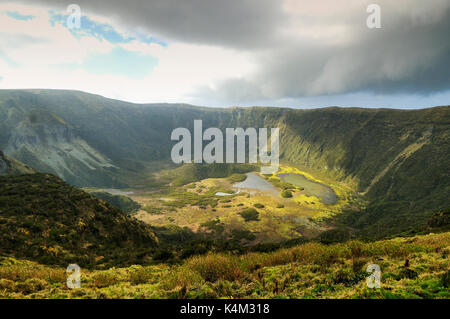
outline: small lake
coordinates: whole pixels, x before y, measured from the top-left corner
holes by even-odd
[[[215,193],[216,196],[230,196],[235,195],[240,193],[240,188],[237,192],[233,193],[229,193],[219,192]]]
[[[324,204],[334,204],[337,202],[338,198],[336,194],[333,189],[328,186],[322,184],[308,179],[304,176],[300,174],[288,173],[284,174],[279,174],[277,175],[281,180],[299,187],[305,188],[304,189],[303,193],[310,195],[315,196],[321,199]]]
[[[277,193],[277,189],[270,183],[263,178],[259,176],[254,173],[248,173],[247,176],[246,180],[242,182],[234,184],[233,186],[234,188],[243,189],[252,189],[257,190],[261,192],[273,192]]]

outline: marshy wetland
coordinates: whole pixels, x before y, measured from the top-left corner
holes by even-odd
[[[302,237],[311,238],[330,228],[324,220],[350,205],[349,200],[352,190],[337,182],[326,180],[320,180],[308,173],[288,166],[282,167],[276,175],[261,175],[258,170],[216,178],[204,178],[182,185],[173,185],[168,179],[166,186],[156,191],[139,190],[129,196],[143,207],[133,216],[156,227],[174,227],[187,228],[192,232],[211,234],[215,237],[228,238],[238,233],[242,238],[243,244],[255,244],[282,241]],[[243,217],[243,213],[250,210],[255,218],[247,220]],[[287,187],[292,194],[292,198],[286,198],[281,195]]]
[[[304,189],[303,191],[305,194],[315,196],[321,199],[324,204],[331,205],[337,203],[338,197],[332,188],[326,185],[310,180],[303,175],[294,173],[283,173],[276,175],[283,181],[292,184],[296,186]]]

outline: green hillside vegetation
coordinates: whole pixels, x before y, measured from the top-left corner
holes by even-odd
[[[190,163],[181,166],[175,169],[166,172],[167,176],[171,181],[174,186],[180,186],[204,179],[209,178],[222,178],[229,177],[231,181],[242,181],[244,173],[250,172],[259,169],[259,166],[248,164],[228,164],[224,163],[204,164],[197,164]]]
[[[111,205],[67,184],[58,178],[49,174],[37,174],[0,177],[0,254],[15,257],[26,258],[46,264],[54,264],[65,265],[69,263],[76,263],[84,267],[103,267],[132,264],[151,260],[151,255],[157,246],[157,239],[149,226],[129,216]]]
[[[81,269],[81,288],[71,290],[66,287],[67,274],[65,268],[45,266],[24,260],[9,258],[0,259],[0,298],[185,298],[415,298],[450,298],[450,233],[442,233],[374,242],[353,241],[332,245],[326,245],[318,243],[309,243],[268,253],[250,253],[240,256],[213,253],[202,256],[193,256],[177,266],[168,266],[163,264],[151,266],[140,266],[134,265],[127,268],[114,268],[107,270],[95,270]],[[373,263],[381,267],[381,288],[367,288],[366,281],[369,275],[366,271],[367,266]]]
[[[138,105],[73,91],[43,90],[0,90],[0,176],[0,298],[450,298],[450,208],[448,198],[450,191],[450,106],[417,110],[341,108],[336,107],[308,110],[258,107],[246,108],[206,108],[180,104],[156,104]],[[280,131],[280,169],[277,175],[258,175],[260,164],[173,164],[170,158],[172,129],[183,126],[192,131],[194,120],[203,119],[203,128],[254,127],[278,127]],[[242,189],[237,194],[233,184],[244,181],[248,172],[265,178],[276,190],[264,192]],[[67,265],[72,263],[82,266],[82,289],[70,290],[65,286]],[[368,264],[378,264],[382,271],[382,289],[368,289],[366,283]],[[129,197],[105,193],[104,188],[127,188],[132,190]],[[282,180],[283,174],[299,174],[303,178]],[[75,187],[85,187],[89,193]]]
[[[93,170],[74,156],[65,153],[63,159],[74,171],[65,170],[61,173],[69,183],[79,186],[112,187],[156,186],[149,176],[162,168],[155,163],[170,162],[170,134],[174,128],[185,127],[192,131],[194,119],[203,119],[203,128],[214,127],[222,129],[229,127],[280,127],[280,157],[281,161],[342,182],[362,194],[367,202],[366,209],[352,212],[345,221],[346,225],[365,235],[378,238],[409,233],[419,226],[425,225],[429,217],[439,210],[448,209],[448,195],[450,191],[450,129],[450,107],[446,106],[417,110],[342,108],[335,107],[307,110],[262,107],[246,108],[204,108],[181,104],[157,104],[139,105],[104,98],[100,96],[73,91],[45,90],[0,90],[0,148],[13,157],[38,170],[55,174],[57,165],[44,161],[26,143],[38,143],[52,138],[43,133],[50,131],[65,138],[78,149],[85,143],[92,149],[90,155],[108,162],[107,166],[90,160],[89,164],[97,168]],[[209,168],[182,166],[173,179],[177,186],[208,177],[223,177],[239,173],[223,167]]]
[[[117,208],[127,213],[132,213],[136,211],[142,207],[137,203],[128,197],[123,195],[114,195],[107,192],[103,192],[94,191],[90,192],[88,192],[98,198],[103,200],[107,202]]]

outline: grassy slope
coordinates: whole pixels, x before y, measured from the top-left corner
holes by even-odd
[[[65,264],[71,262],[76,262],[84,266],[105,266],[135,263],[149,258],[153,248],[157,245],[157,239],[148,225],[138,221],[112,206],[82,191],[67,184],[58,178],[48,174],[32,174],[26,175],[0,177],[0,254],[23,257],[49,264]]]
[[[70,125],[75,133],[121,168],[120,172],[101,172],[110,175],[110,179],[98,178],[97,184],[135,185],[149,163],[167,160],[171,154],[170,132],[177,127],[186,127],[191,130],[195,119],[203,119],[203,127],[279,127],[281,135],[281,159],[293,165],[297,165],[345,182],[364,193],[371,202],[366,211],[352,214],[346,221],[349,226],[356,226],[363,233],[376,238],[401,233],[411,233],[411,229],[421,225],[436,211],[448,208],[448,194],[450,190],[450,138],[449,134],[450,110],[449,106],[407,111],[382,109],[330,108],[307,110],[272,108],[252,108],[210,109],[177,104],[136,105],[74,91],[40,90],[1,90],[0,95],[0,148],[7,143],[11,129],[31,112],[36,110],[50,112]],[[90,172],[82,172],[84,177]]]
[[[224,163],[218,164],[219,163],[209,164],[196,164],[190,163],[181,166],[173,170],[167,172],[168,176],[174,186],[180,186],[185,185],[189,183],[199,181],[208,178],[221,178],[228,177],[234,174],[241,174],[256,170],[258,169],[258,166],[249,164],[228,164]]]
[[[68,290],[65,285],[67,275],[64,268],[47,267],[31,262],[5,258],[0,263],[0,298],[211,298],[228,297],[241,298],[245,297],[256,298],[450,298],[450,232],[368,243],[354,241],[329,246],[316,243],[310,243],[269,253],[251,253],[239,257],[225,254],[212,254],[190,258],[180,265],[171,267],[164,265],[141,267],[115,268],[104,271],[96,271],[82,270],[82,289]],[[378,264],[382,270],[381,289],[369,289],[366,285],[366,266],[372,263]]]
[[[148,193],[136,193],[130,196],[144,207],[135,217],[154,225],[162,226],[171,225],[185,226],[195,231],[210,234],[217,239],[227,240],[240,238],[242,246],[253,245],[261,243],[272,243],[301,237],[310,238],[327,228],[321,221],[325,218],[333,215],[354,204],[350,190],[339,183],[314,179],[331,186],[340,197],[339,201],[333,205],[325,205],[317,197],[304,195],[300,189],[295,189],[293,198],[281,198],[281,185],[291,185],[286,183],[281,183],[276,177],[266,178],[270,181],[279,181],[274,186],[279,190],[268,194],[259,193],[249,194],[245,192],[236,195],[223,197],[215,196],[216,192],[221,191],[233,193],[232,185],[236,182],[232,180],[241,175],[225,178],[210,178],[178,187],[172,186],[165,189]],[[256,208],[259,214],[259,219],[245,222],[240,213],[249,208]],[[199,168],[207,165],[186,165],[176,170],[175,178],[182,177],[184,172],[190,172],[192,167]],[[315,179],[310,174],[291,167],[281,166],[279,173],[300,173]]]
[[[99,191],[89,191],[89,193],[100,199],[101,199],[107,202],[117,208],[127,213],[132,213],[138,210],[141,206],[137,203],[128,197],[123,195],[114,195],[107,192]]]

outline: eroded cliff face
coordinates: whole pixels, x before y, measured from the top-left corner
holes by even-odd
[[[25,174],[29,174],[34,173],[34,170],[30,167],[18,161],[13,159],[6,155],[1,151],[0,152],[0,176],[11,175]]]
[[[307,110],[255,107],[243,108],[212,109],[176,104],[160,104],[136,105],[80,92],[44,90],[33,91],[17,90],[0,90],[0,149],[38,170],[55,174],[76,186],[120,187],[119,182],[131,186],[139,184],[147,168],[158,162],[171,163],[170,153],[174,142],[170,139],[172,130],[178,127],[184,127],[191,130],[195,119],[202,119],[204,128],[215,127],[220,129],[242,127],[266,128],[276,127],[280,128],[280,160],[316,171],[347,183],[370,199],[386,202],[390,207],[384,211],[392,211],[390,203],[397,202],[401,210],[409,211],[415,208],[422,211],[427,207],[439,209],[448,202],[449,172],[449,140],[450,106],[445,106],[419,110],[403,110],[344,108],[330,108]]]
[[[6,175],[8,167],[8,164],[5,157],[4,156],[3,152],[0,151],[0,175]]]
[[[63,120],[54,114],[47,112],[39,112],[33,111],[25,114],[22,120],[15,125],[11,130],[4,152],[9,155],[21,161],[27,163],[38,171],[52,173],[74,184],[94,184],[104,176],[106,180],[109,178],[104,170],[115,167],[111,160],[110,160],[92,147],[83,139],[75,134],[72,128]]]

